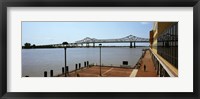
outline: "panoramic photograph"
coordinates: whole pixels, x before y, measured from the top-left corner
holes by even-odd
[[[21,21],[22,29],[22,69],[22,77],[178,77],[178,22],[173,22],[165,21],[161,22],[157,21],[87,21]]]

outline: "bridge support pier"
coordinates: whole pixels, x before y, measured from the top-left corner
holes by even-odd
[[[130,42],[130,48],[132,48],[132,42]]]
[[[95,43],[93,43],[93,47],[95,47]]]
[[[135,41],[134,43],[134,49],[136,46]]]
[[[89,47],[89,43],[86,43],[86,47]]]

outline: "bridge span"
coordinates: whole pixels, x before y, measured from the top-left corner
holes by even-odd
[[[136,43],[149,43],[149,39],[148,38],[144,38],[138,37],[131,35],[121,38],[113,39],[99,39],[87,37],[81,40],[76,41],[73,43],[68,43],[68,47],[83,47],[85,46],[82,46],[85,44],[86,46],[85,47],[91,47],[90,46],[90,44],[93,44],[92,48],[93,47],[95,47],[95,43],[130,43],[130,48],[134,47],[134,48],[136,47]],[[63,44],[50,44],[48,45],[44,45],[47,46],[62,47],[66,46]]]

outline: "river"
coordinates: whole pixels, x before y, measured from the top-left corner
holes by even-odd
[[[54,75],[61,74],[62,72],[62,67],[64,67],[64,48],[51,48],[47,49],[23,49],[22,52],[22,77],[26,76],[27,75],[31,77],[43,77],[44,75],[44,71],[48,71],[48,77],[51,69],[52,70],[54,71]],[[122,61],[128,61],[129,66],[130,65],[135,65],[139,59],[142,54],[142,49],[146,48],[148,47],[135,47],[137,48],[122,47],[104,48],[104,46],[101,50],[101,57],[102,65],[111,66],[118,66],[122,65]],[[75,64],[81,63],[82,68],[83,67],[85,61],[89,61],[89,64],[98,64],[99,66],[100,54],[100,49],[98,48],[68,48],[67,51],[67,64],[69,68],[70,71],[75,69]]]

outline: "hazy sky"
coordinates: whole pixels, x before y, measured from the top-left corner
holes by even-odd
[[[66,41],[70,43],[80,40],[86,37],[94,38],[99,39],[112,39],[125,37],[129,35],[137,36],[138,37],[149,38],[149,31],[152,30],[153,22],[22,22],[22,45],[27,42],[33,44],[39,45],[48,44],[58,44],[63,42]]]

